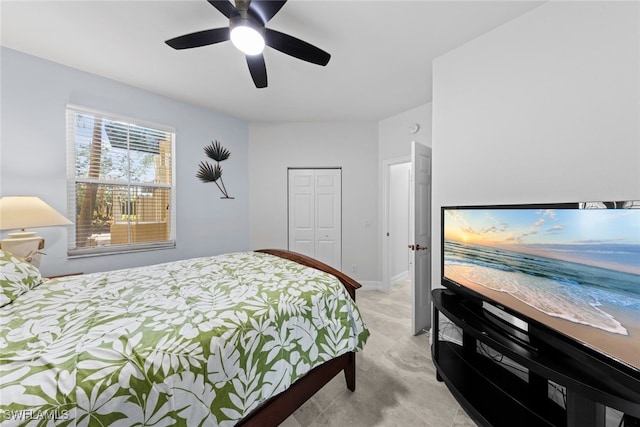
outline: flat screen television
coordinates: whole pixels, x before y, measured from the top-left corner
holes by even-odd
[[[640,202],[592,202],[588,203],[442,207],[442,283],[447,288],[515,316],[526,324],[510,323],[523,340],[535,340],[534,331],[548,331],[562,343],[578,344],[597,358],[612,364],[634,382],[640,379],[640,208]],[[543,342],[546,336],[537,338]]]

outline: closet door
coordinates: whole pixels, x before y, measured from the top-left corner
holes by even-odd
[[[302,253],[317,259],[338,269],[341,269],[341,169],[289,169],[288,190],[288,225],[289,235],[288,242],[289,250]]]
[[[294,169],[289,169],[288,186],[288,250],[298,252],[315,258],[315,216],[314,193],[314,174],[312,170]]]

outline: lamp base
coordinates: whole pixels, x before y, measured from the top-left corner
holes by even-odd
[[[0,240],[0,249],[7,251],[14,255],[24,259],[39,269],[42,254],[40,250],[44,249],[45,242],[43,237],[39,236],[34,232],[27,232],[23,230],[22,231],[9,234],[9,238]]]

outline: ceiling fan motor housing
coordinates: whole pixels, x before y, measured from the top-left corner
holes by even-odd
[[[249,2],[243,1],[237,1],[235,13],[231,14],[229,21],[230,37],[233,44],[240,50],[247,55],[257,55],[262,53],[265,45],[265,28],[263,23],[251,15],[249,11]]]
[[[238,27],[248,27],[258,32],[263,39],[265,38],[265,26],[258,22],[245,11],[240,11],[240,15],[236,16],[230,18],[229,23],[229,27],[231,31]]]

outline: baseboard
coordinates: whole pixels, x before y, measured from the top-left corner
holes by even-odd
[[[372,290],[377,291],[384,291],[384,288],[382,282],[378,281],[358,281],[362,286],[362,288],[360,288],[360,291],[368,291]]]
[[[406,271],[396,275],[390,279],[391,285],[395,285],[397,283],[405,280],[409,278],[409,273],[410,272]]]

